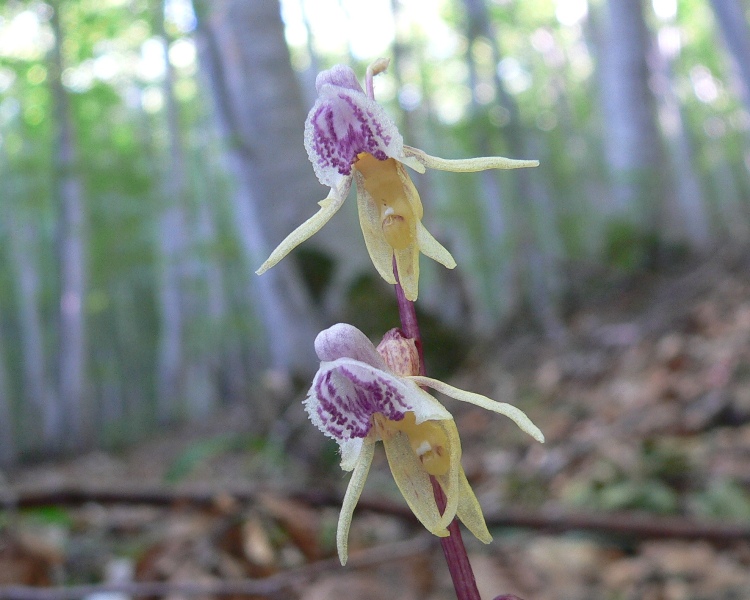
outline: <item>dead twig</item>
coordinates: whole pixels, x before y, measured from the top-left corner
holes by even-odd
[[[93,594],[120,593],[130,597],[159,596],[215,596],[248,595],[275,597],[283,592],[287,593],[302,584],[328,571],[362,569],[419,555],[436,546],[434,536],[425,534],[410,540],[362,550],[351,554],[346,567],[342,567],[337,558],[322,560],[262,579],[227,581],[195,582],[135,582],[115,584],[98,584],[48,588],[25,586],[0,586],[0,600],[78,600]]]
[[[525,528],[552,532],[585,531],[638,539],[699,539],[719,543],[750,539],[750,522],[738,522],[698,521],[688,517],[652,515],[622,512],[597,514],[561,511],[536,511],[508,508],[501,511],[485,514],[489,527]],[[227,498],[239,502],[258,502],[261,492],[253,489],[225,490],[192,490],[161,488],[135,490],[111,488],[79,487],[71,488],[12,490],[4,495],[13,500],[5,503],[6,507],[27,508],[54,505],[75,505],[91,502],[106,504],[143,504],[166,506],[186,504],[207,508],[223,505]],[[357,510],[393,515],[408,520],[417,521],[406,505],[381,499],[361,498]],[[339,506],[341,502],[340,494],[318,491],[308,491],[287,492],[287,496],[314,506]]]

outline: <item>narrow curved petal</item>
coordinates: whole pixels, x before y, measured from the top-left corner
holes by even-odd
[[[509,404],[495,401],[481,395],[456,388],[438,380],[422,376],[410,376],[409,379],[418,385],[427,386],[437,391],[461,401],[469,403],[506,416],[513,420],[519,428],[539,442],[544,442],[544,436],[537,426],[529,419],[523,411]]]
[[[369,439],[364,441],[359,457],[349,482],[342,505],[338,521],[336,538],[338,554],[342,565],[346,564],[348,557],[348,536],[354,510],[361,495],[373,458],[375,441]]]
[[[483,543],[487,544],[492,541],[492,537],[487,527],[481,508],[475,495],[467,479],[463,468],[460,468],[459,479],[459,501],[456,515],[472,534]]]
[[[394,158],[403,164],[422,174],[426,172],[426,168],[415,156],[402,153],[401,156],[390,155]],[[408,148],[405,145],[404,148]]]
[[[449,269],[456,268],[456,263],[450,252],[437,241],[429,232],[419,220],[416,231],[418,247],[420,251],[428,257],[436,261]]]
[[[424,212],[420,197],[418,192],[408,173],[401,163],[397,162],[396,165],[396,170],[402,185],[404,193],[416,218],[419,222],[423,217]]]
[[[357,201],[360,224],[367,249],[374,266],[382,278],[388,283],[394,285],[396,281],[393,272],[392,262],[393,256],[393,249],[387,242],[383,234],[379,209],[361,181],[361,174],[356,171],[355,176],[357,187]]]
[[[396,262],[399,280],[407,300],[414,301],[418,298],[419,265],[419,248],[417,242],[402,250],[393,250]]]
[[[448,448],[450,468],[447,474],[436,477],[442,488],[446,497],[446,505],[443,515],[446,528],[457,514],[458,507],[461,505],[461,495],[462,491],[460,477],[463,472],[461,465],[461,446],[458,431],[454,420],[437,422],[437,424],[445,434],[448,441]]]
[[[446,171],[461,172],[473,172],[491,169],[513,169],[520,168],[535,167],[539,165],[539,160],[519,160],[502,157],[482,157],[466,159],[445,159],[429,155],[419,149],[408,146],[404,146],[404,153],[408,156],[412,156],[423,165],[428,168]]]
[[[256,272],[256,274],[261,275],[288,255],[293,249],[319,231],[334,215],[340,209],[348,194],[351,183],[351,178],[345,178],[339,185],[338,189],[332,189],[328,197],[320,202],[320,210],[290,233],[276,248]]]
[[[429,474],[424,469],[419,459],[412,449],[408,436],[400,431],[383,440],[388,461],[395,481],[408,505],[411,510],[428,531],[440,537],[445,537],[449,535],[446,528],[455,515],[455,505],[452,514],[447,511],[441,516],[435,500]]]

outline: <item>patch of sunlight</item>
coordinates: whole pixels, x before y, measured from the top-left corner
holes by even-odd
[[[665,21],[673,21],[677,15],[677,0],[652,0],[652,4],[654,12],[658,19]]]
[[[188,39],[183,38],[177,40],[170,45],[169,52],[169,59],[171,64],[175,67],[181,69],[191,69],[195,67],[196,63],[196,50],[194,42]]]
[[[0,68],[0,93],[6,92],[14,83],[16,79],[16,74],[11,70],[7,68]]]
[[[70,67],[65,69],[62,74],[62,82],[64,86],[72,92],[81,93],[85,92],[91,89],[95,78],[94,73],[94,61],[89,59],[74,67]]]
[[[568,26],[573,26],[579,23],[585,19],[588,13],[588,0],[557,0],[555,14],[558,21],[561,25]]]
[[[162,42],[156,38],[150,38],[141,43],[141,55],[137,70],[139,76],[142,80],[152,82],[160,80],[163,76],[165,71],[164,52],[164,48]]]
[[[41,60],[53,46],[54,38],[49,26],[41,21],[38,15],[33,10],[24,10],[13,16],[0,21],[0,56],[21,60]]]
[[[159,112],[164,106],[164,98],[162,90],[158,87],[153,85],[145,88],[141,94],[141,104],[144,110],[149,113],[152,114]]]

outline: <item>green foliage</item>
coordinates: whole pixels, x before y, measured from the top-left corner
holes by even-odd
[[[597,461],[586,476],[575,478],[568,483],[564,492],[565,500],[572,505],[583,508],[602,510],[640,510],[662,514],[672,514],[677,512],[680,507],[680,492],[687,484],[691,471],[691,465],[684,451],[669,441],[645,440],[641,445],[636,464],[629,468],[624,467],[611,460],[602,458]]]
[[[750,520],[750,495],[744,487],[731,480],[722,479],[710,482],[707,488],[693,495],[690,500],[690,507],[697,515],[709,518],[733,520]]]
[[[284,458],[283,454],[275,444],[271,438],[239,434],[230,434],[197,441],[191,445],[171,463],[164,475],[164,480],[169,483],[177,483],[186,478],[203,465],[218,457],[230,453],[238,453],[262,458],[264,464],[280,466],[283,462]]]
[[[652,232],[645,232],[633,223],[623,220],[615,220],[608,223],[605,229],[605,255],[607,264],[626,273],[631,274],[649,267],[653,266],[656,253],[657,239]]]

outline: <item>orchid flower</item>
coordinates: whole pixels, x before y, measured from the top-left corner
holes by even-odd
[[[408,300],[415,301],[418,294],[419,256],[420,252],[451,269],[457,266],[453,257],[422,225],[423,209],[419,195],[405,167],[424,173],[426,168],[458,172],[471,172],[496,168],[507,169],[538,166],[538,161],[491,157],[451,160],[430,156],[421,150],[406,145],[394,122],[374,99],[371,77],[387,68],[388,60],[380,59],[369,67],[366,80],[368,93],[364,92],[351,67],[338,65],[319,74],[316,80],[318,98],[311,110],[305,124],[304,144],[316,175],[322,184],[331,187],[328,197],[320,202],[320,210],[286,237],[257,271],[259,275],[276,264],[297,246],[319,231],[341,207],[348,194],[353,180],[356,184],[359,219],[368,252],[378,272],[390,284],[396,283],[393,267],[394,256],[400,282]]]
[[[419,521],[432,533],[441,537],[448,536],[447,527],[456,515],[481,542],[489,543],[491,538],[480,507],[461,466],[461,447],[456,425],[450,413],[434,398],[419,386],[425,386],[462,401],[508,416],[524,431],[540,442],[545,441],[542,433],[521,410],[508,404],[494,401],[484,396],[461,390],[429,377],[418,376],[419,360],[413,339],[403,337],[398,330],[391,330],[376,348],[363,333],[351,325],[337,324],[319,334],[315,341],[315,349],[321,363],[305,402],[305,407],[313,424],[340,445],[342,470],[353,471],[343,502],[337,529],[337,548],[341,563],[346,564],[348,553],[348,535],[353,513],[368,474],[377,440],[382,441],[393,477],[408,505]],[[431,477],[438,481],[446,497],[446,506],[442,514],[434,498]]]

